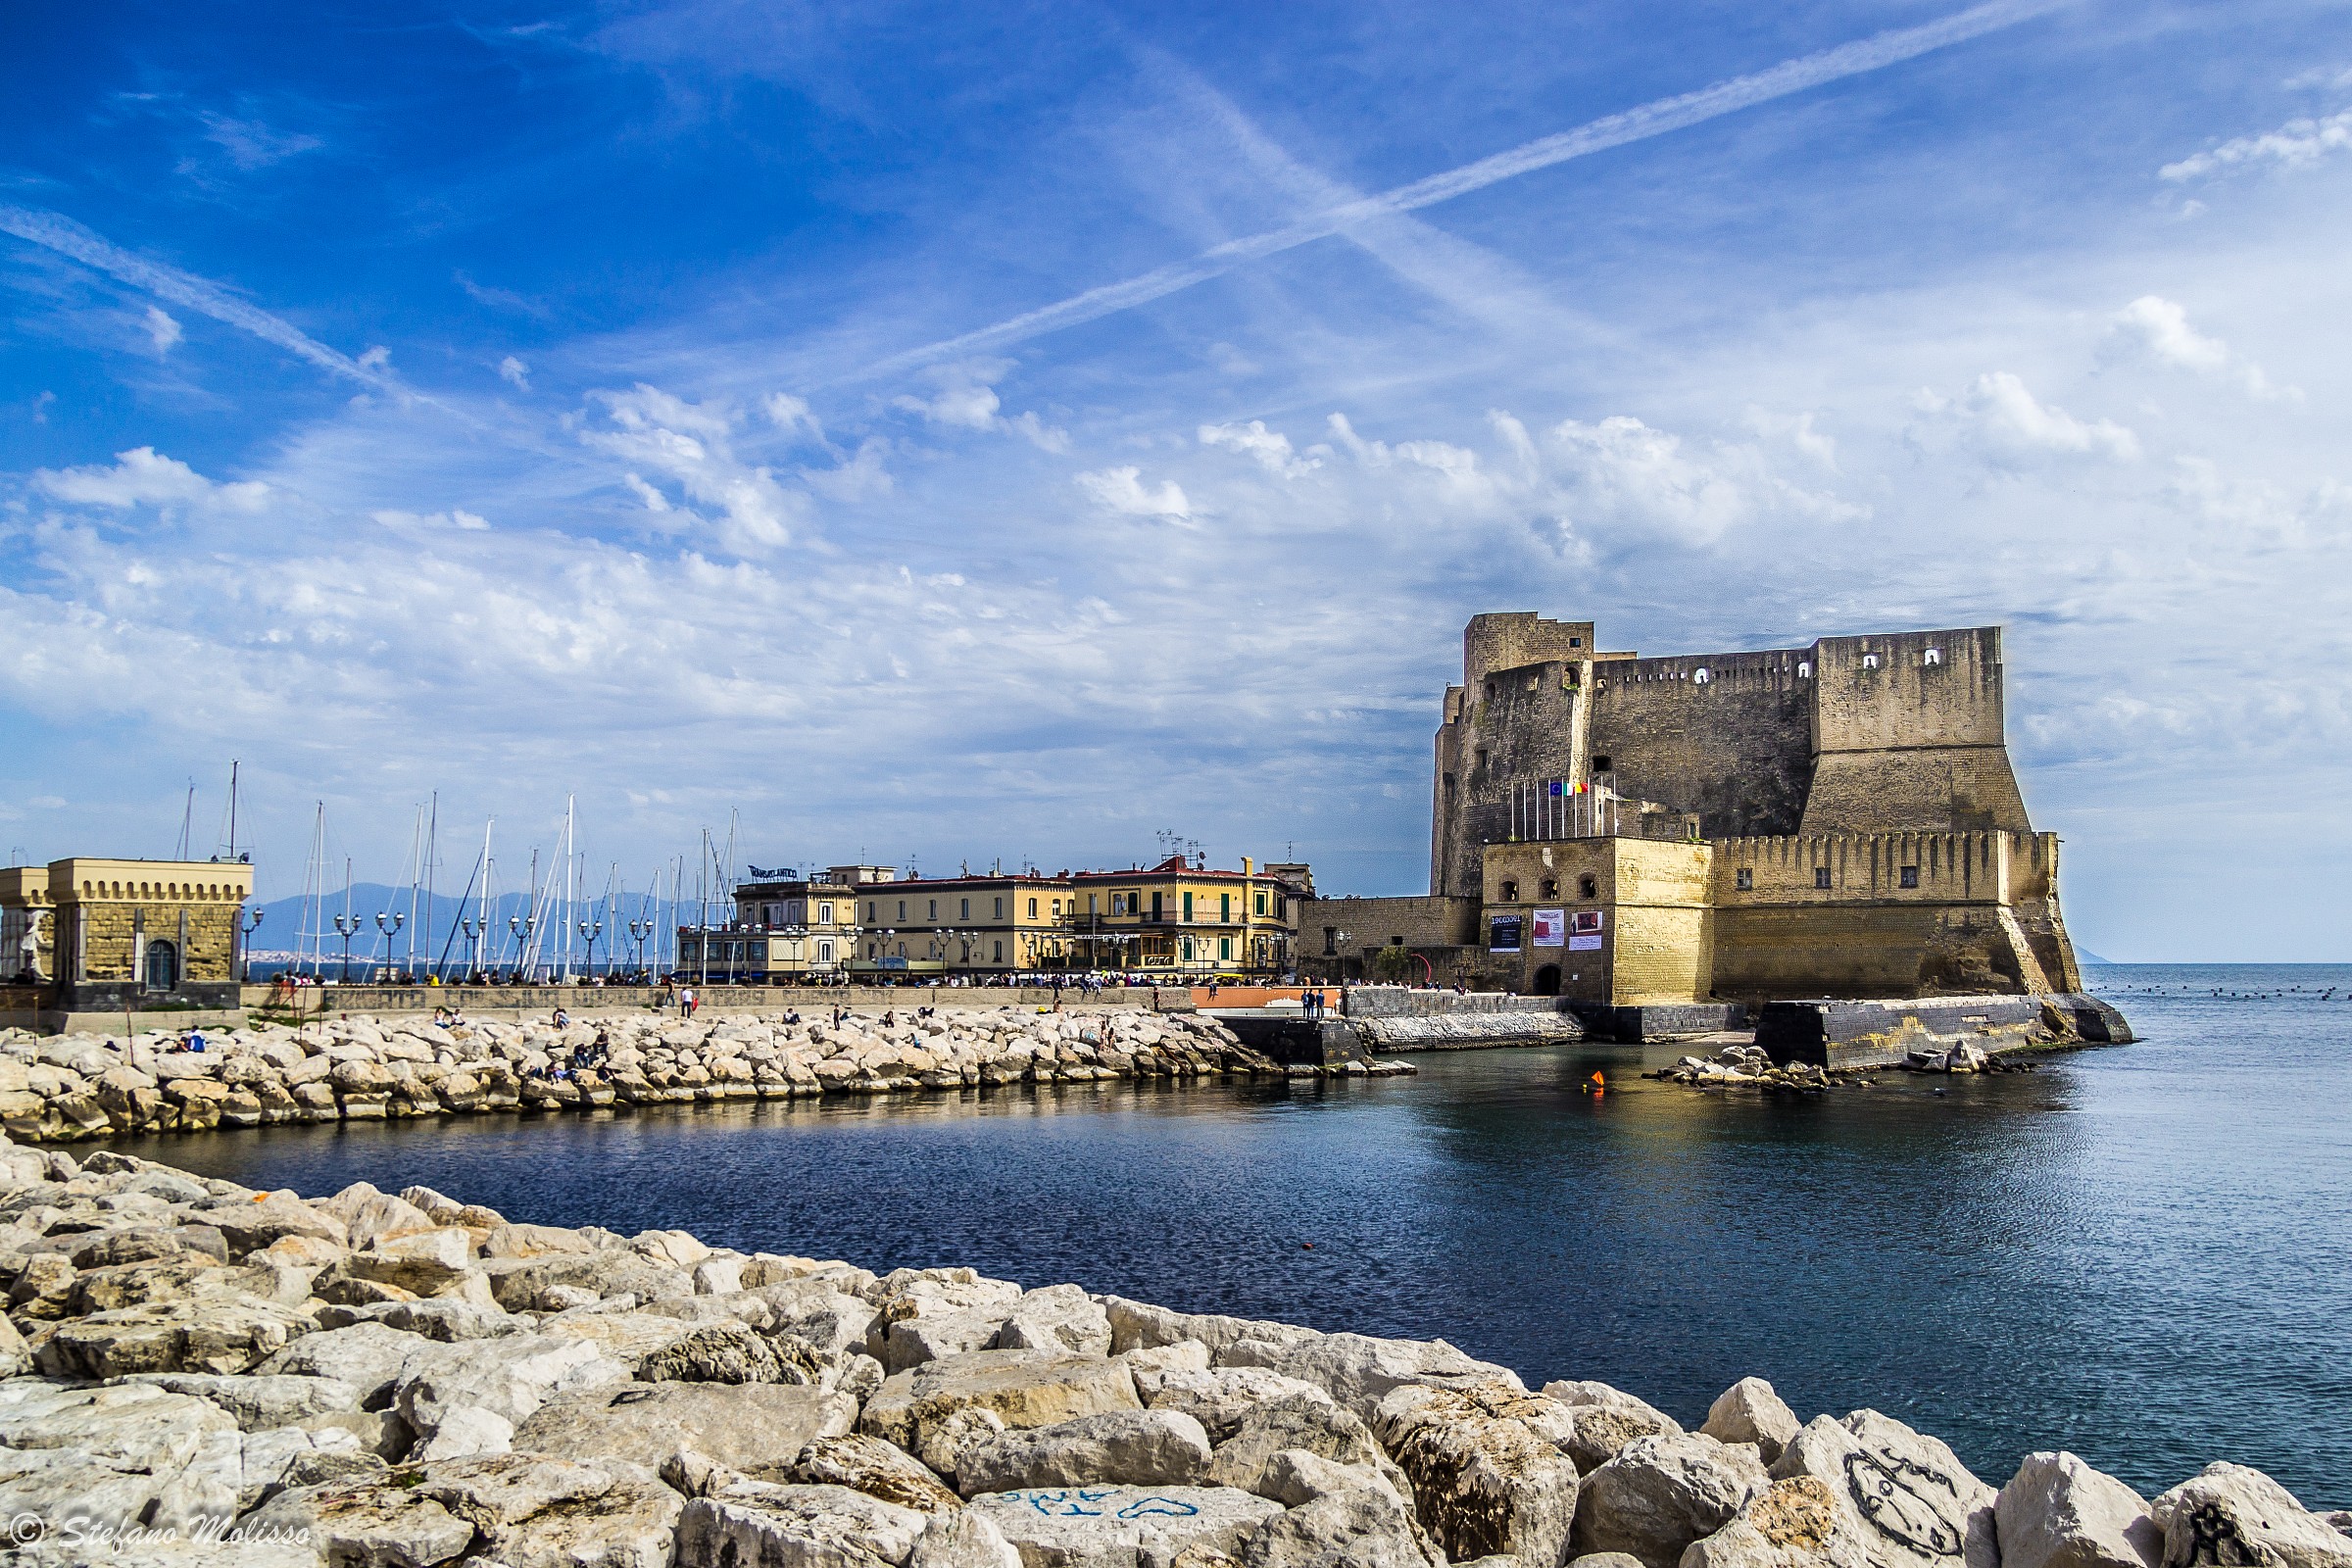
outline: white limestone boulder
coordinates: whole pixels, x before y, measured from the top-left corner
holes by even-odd
[[[1461,1390],[1408,1385],[1392,1390],[1375,1413],[1373,1429],[1406,1478],[1419,1524],[1455,1562],[1507,1552],[1529,1568],[1558,1568],[1567,1558],[1581,1489],[1575,1464],[1545,1431],[1544,1422],[1554,1418],[1547,1401],[1500,1383],[1478,1383]]]
[[[1841,1505],[1828,1485],[1808,1475],[1776,1481],[1749,1501],[1729,1524],[1686,1548],[1678,1568],[1882,1568],[1861,1538],[1859,1520]],[[1639,1568],[1640,1559],[1610,1553],[1613,1568]],[[1599,1556],[1578,1559],[1585,1568],[1601,1568]]]
[[[1316,1336],[1278,1347],[1255,1341],[1241,1341],[1217,1356],[1219,1366],[1253,1364],[1315,1385],[1364,1419],[1370,1420],[1382,1399],[1394,1389],[1410,1384],[1438,1384],[1458,1379],[1497,1382],[1525,1392],[1519,1377],[1507,1368],[1476,1360],[1446,1342],[1384,1339],[1345,1333]]]
[[[2272,1478],[2250,1467],[2219,1461],[2150,1501],[2151,1517],[2164,1528],[2163,1568],[2184,1568],[2204,1564],[2254,1563],[2269,1568],[2352,1568],[2352,1543]]]
[[[1110,1354],[1112,1336],[1106,1311],[1077,1285],[1058,1285],[1026,1292],[1013,1303],[994,1342],[995,1348],[1035,1349],[1102,1355]]]
[[[1127,1485],[1144,1487],[1196,1484],[1209,1469],[1210,1447],[1204,1428],[1192,1417],[1171,1411],[1119,1410],[1042,1427],[1010,1431],[961,1451],[956,1473],[956,1488],[967,1497],[984,1493],[1079,1486]]]
[[[925,1431],[963,1409],[987,1410],[1008,1431],[1047,1426],[1083,1416],[1142,1408],[1129,1368],[1115,1359],[1025,1350],[984,1350],[938,1359],[891,1376],[866,1403],[858,1428],[920,1454]]]
[[[1874,1559],[1886,1568],[1999,1568],[1993,1491],[1967,1470],[1944,1443],[1867,1408],[1838,1421],[1824,1414],[1803,1426],[1770,1470],[1776,1480],[1807,1475],[1824,1483]]]
[[[696,1452],[736,1471],[753,1472],[787,1461],[819,1439],[847,1435],[857,1415],[856,1400],[811,1387],[768,1384],[631,1383],[556,1396],[517,1426],[514,1448],[588,1461],[617,1458],[659,1473],[663,1462],[683,1450]]]
[[[906,1562],[932,1517],[842,1487],[784,1485],[747,1481],[685,1505],[676,1531],[674,1568],[868,1568]]]
[[[1152,1488],[1091,1487],[1043,1489],[983,1494],[968,1505],[1014,1546],[1026,1568],[1135,1568],[1175,1563],[1180,1553],[1191,1553],[1187,1560],[1212,1564],[1257,1527],[1281,1515],[1280,1504],[1232,1489],[1182,1487]]]
[[[2094,1469],[2073,1453],[2043,1451],[2027,1454],[2014,1478],[2000,1491],[1995,1503],[1996,1536],[2002,1568],[2155,1568],[2163,1556],[2164,1535],[2151,1518],[2147,1501],[2123,1482]]]
[[[1726,1444],[1754,1444],[1764,1464],[1773,1464],[1803,1424],[1765,1379],[1750,1376],[1741,1379],[1714,1399],[1699,1432]]]
[[[1572,1543],[1579,1553],[1623,1552],[1640,1558],[1647,1568],[1674,1568],[1690,1544],[1722,1529],[1770,1482],[1752,1445],[1726,1445],[1698,1433],[1641,1437],[1624,1446],[1610,1460],[1582,1479]]]

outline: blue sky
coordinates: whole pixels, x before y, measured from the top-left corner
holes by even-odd
[[[1125,862],[1172,828],[1223,860],[1296,851],[1340,891],[1416,891],[1425,883],[1429,740],[1467,614],[1501,608],[1599,620],[1606,644],[1656,653],[1781,645],[1874,627],[2006,624],[2012,741],[2036,821],[2067,836],[2069,918],[2085,945],[2119,958],[2345,958],[2347,741],[2352,10],[2341,4],[1855,3],[1802,5],[805,6],[49,8],[14,19],[0,109],[0,836],[26,856],[172,852],[191,776],[208,852],[232,756],[266,895],[299,889],[316,800],[361,880],[396,880],[417,804],[437,788],[451,863],[494,813],[504,869],[551,843],[575,793],[584,854],[633,888],[736,811],[750,860]]]

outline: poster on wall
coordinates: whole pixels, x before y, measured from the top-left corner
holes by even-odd
[[[1516,953],[1521,951],[1523,917],[1516,915],[1497,915],[1490,918],[1490,951],[1495,953]]]
[[[1532,946],[1540,948],[1563,946],[1565,932],[1565,912],[1561,909],[1539,909],[1532,911]]]
[[[1567,945],[1570,951],[1599,951],[1602,945],[1601,938],[1604,916],[1601,910],[1579,910],[1574,913],[1571,934]]]

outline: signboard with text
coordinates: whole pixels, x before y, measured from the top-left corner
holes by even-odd
[[[1566,923],[1564,909],[1538,909],[1532,911],[1532,945],[1537,948],[1561,947],[1564,941]]]
[[[1600,951],[1602,944],[1603,910],[1579,910],[1574,912],[1568,947],[1570,951]]]
[[[1490,918],[1490,951],[1496,953],[1516,953],[1521,951],[1523,919],[1520,915],[1496,915]]]

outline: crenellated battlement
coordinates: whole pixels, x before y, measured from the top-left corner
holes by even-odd
[[[1652,974],[1678,973],[1677,943],[1705,943],[1720,960],[1714,973],[1749,994],[1913,994],[1956,978],[2032,991],[2072,988],[2077,966],[2056,906],[2058,839],[2033,828],[2007,754],[2000,628],[1953,628],[1826,637],[1800,647],[1658,657],[1595,651],[1594,624],[1517,613],[1474,616],[1464,634],[1464,684],[1446,689],[1434,752],[1431,893],[1494,904],[1496,856],[1525,846],[1583,843],[1650,840],[1703,848],[1703,921],[1652,946]],[[1539,850],[1541,870],[1507,877],[1512,888],[1546,885],[1561,851]],[[1591,984],[1594,966],[1538,966],[1557,983]],[[1627,822],[1680,824],[1662,834]]]

